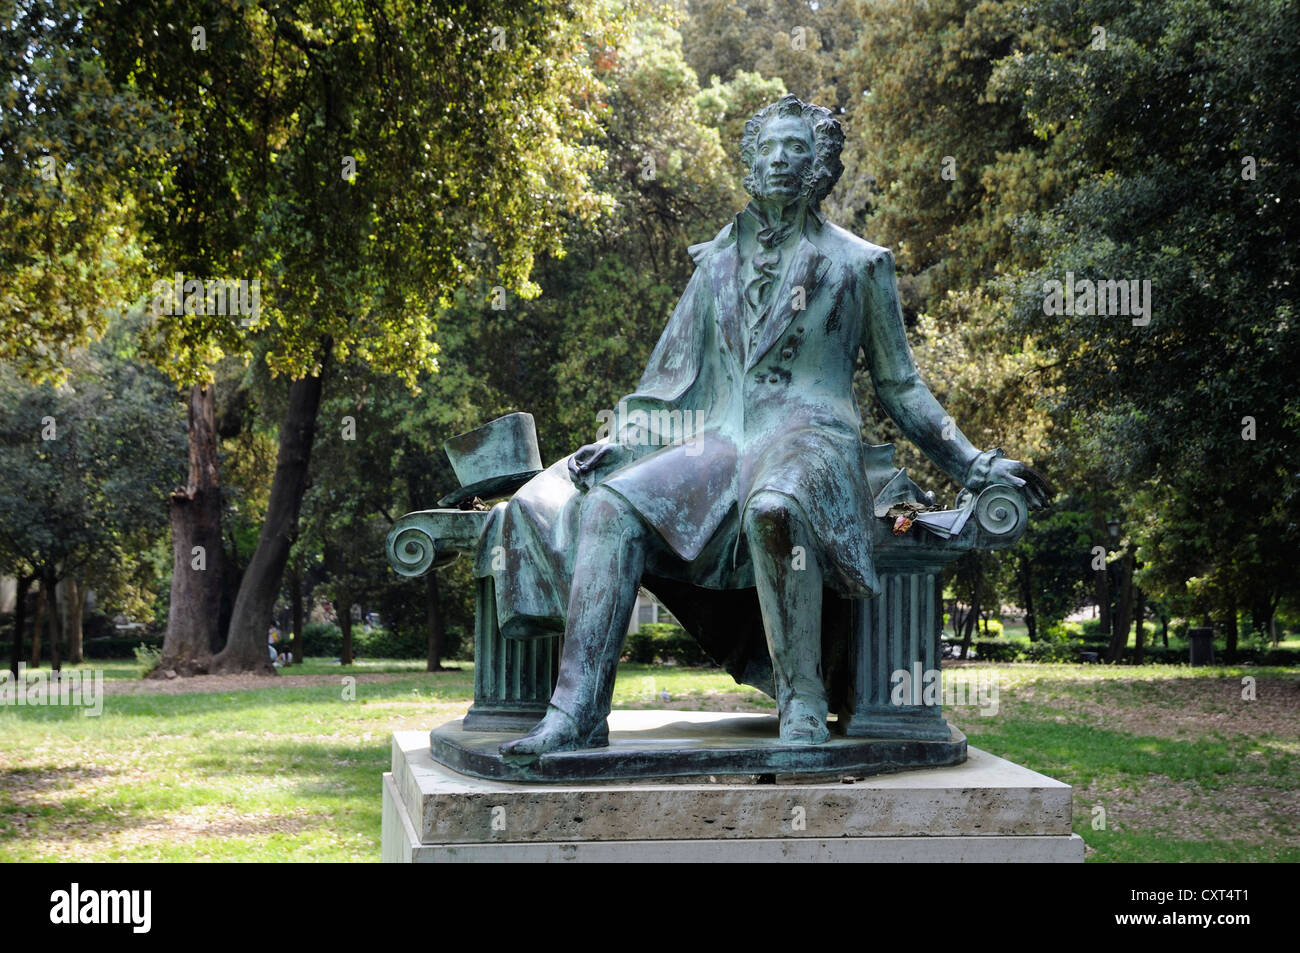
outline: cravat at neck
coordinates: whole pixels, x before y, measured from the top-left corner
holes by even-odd
[[[755,236],[759,246],[751,264],[756,275],[745,288],[745,298],[751,309],[752,322],[757,320],[766,309],[767,298],[778,277],[782,249],[789,238],[803,223],[804,214],[802,209],[788,220],[780,219],[770,224],[760,210],[756,208],[753,213],[760,224]]]

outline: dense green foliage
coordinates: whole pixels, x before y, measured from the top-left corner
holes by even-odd
[[[1055,619],[1078,602],[1094,545],[1110,551],[1103,601],[1113,599],[1118,627],[1141,607],[1132,579],[1163,609],[1211,617],[1235,633],[1237,609],[1249,609],[1253,625],[1267,627],[1281,601],[1297,597],[1300,532],[1294,517],[1300,421],[1293,395],[1293,357],[1300,342],[1293,312],[1297,259],[1294,206],[1300,191],[1291,132],[1300,118],[1293,63],[1300,47],[1300,26],[1288,4],[1274,1],[1120,3],[882,2],[862,7],[867,21],[854,56],[856,74],[870,93],[850,112],[863,123],[855,160],[874,182],[868,227],[913,273],[910,302],[923,313],[918,328],[922,368],[935,368],[931,355],[955,350],[969,378],[969,353],[1001,354],[1001,363],[977,361],[977,380],[939,375],[980,404],[956,420],[976,420],[993,441],[1038,462],[1067,493],[1045,525],[1052,540],[1030,537],[1013,558],[1028,559],[1041,618]],[[1153,313],[1131,316],[1082,307],[1056,315],[1046,305],[1047,281],[1149,280]],[[1119,522],[1119,538],[1109,537],[1106,524]]]
[[[184,465],[183,418],[161,373],[122,354],[123,336],[120,329],[74,357],[64,369],[64,384],[31,384],[0,364],[0,566],[46,578],[77,577],[96,587],[104,598],[138,610],[149,604],[156,589],[158,567],[149,558],[149,549],[165,532],[165,499]]]
[[[1294,296],[1300,265],[1295,201],[1300,192],[1293,133],[1300,118],[1300,81],[1293,66],[1300,46],[1300,22],[1291,3],[1249,0],[1217,5],[1175,0],[1155,5],[1084,4],[1082,22],[1103,24],[1110,39],[1105,51],[1086,50],[1079,17],[1063,23],[1057,8],[1044,3],[1041,17],[1075,42],[1002,63],[995,85],[1002,90],[1023,90],[1023,112],[1035,133],[1058,145],[1060,167],[1077,170],[1067,195],[1048,212],[1026,218],[1017,235],[1039,261],[1019,285],[1010,329],[1039,339],[1053,358],[1046,381],[1060,385],[1052,410],[1070,429],[1060,446],[1079,453],[1119,489],[1147,586],[1217,615],[1249,607],[1259,622],[1271,616],[1280,598],[1299,596],[1300,529],[1293,508],[1300,486],[1296,457],[1300,415],[1294,384],[1294,356],[1300,346]],[[1101,313],[1043,317],[1043,283],[1070,270],[1077,278],[1150,280],[1154,305],[1147,324]]]

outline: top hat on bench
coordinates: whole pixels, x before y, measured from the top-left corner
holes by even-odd
[[[437,501],[439,507],[454,508],[476,497],[486,500],[511,495],[542,470],[534,419],[530,413],[519,412],[503,416],[466,433],[455,436],[445,442],[444,448],[462,488]]]

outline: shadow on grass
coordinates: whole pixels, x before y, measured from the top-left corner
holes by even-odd
[[[161,774],[190,783],[256,777],[290,782],[275,793],[276,799],[288,798],[308,814],[288,814],[296,827],[344,827],[378,835],[380,776],[390,763],[390,748],[387,743],[366,745],[307,743],[288,738],[280,742],[236,738],[223,741],[222,754],[179,755]],[[0,805],[0,842],[45,835],[55,839],[62,822],[75,818],[78,835],[114,833],[158,824],[161,816],[169,812],[200,812],[211,806],[230,807],[221,797],[198,796],[190,786],[164,792],[145,778],[108,793],[59,797],[59,790],[92,778],[112,777],[119,773],[108,768],[66,769],[22,768],[0,774],[0,785],[7,793]],[[248,835],[266,834],[266,818],[243,821],[236,817],[213,822],[228,827],[244,824]]]
[[[63,768],[19,767],[0,771],[0,792],[4,792],[4,798],[8,799],[16,793],[30,793],[52,790],[60,786],[112,776],[118,772],[106,767],[92,765],[87,767]]]

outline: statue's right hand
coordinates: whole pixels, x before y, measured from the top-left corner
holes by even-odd
[[[569,474],[574,483],[586,488],[590,487],[592,476],[603,462],[608,463],[613,462],[619,455],[616,451],[618,445],[607,442],[585,445],[572,455],[568,462]]]

